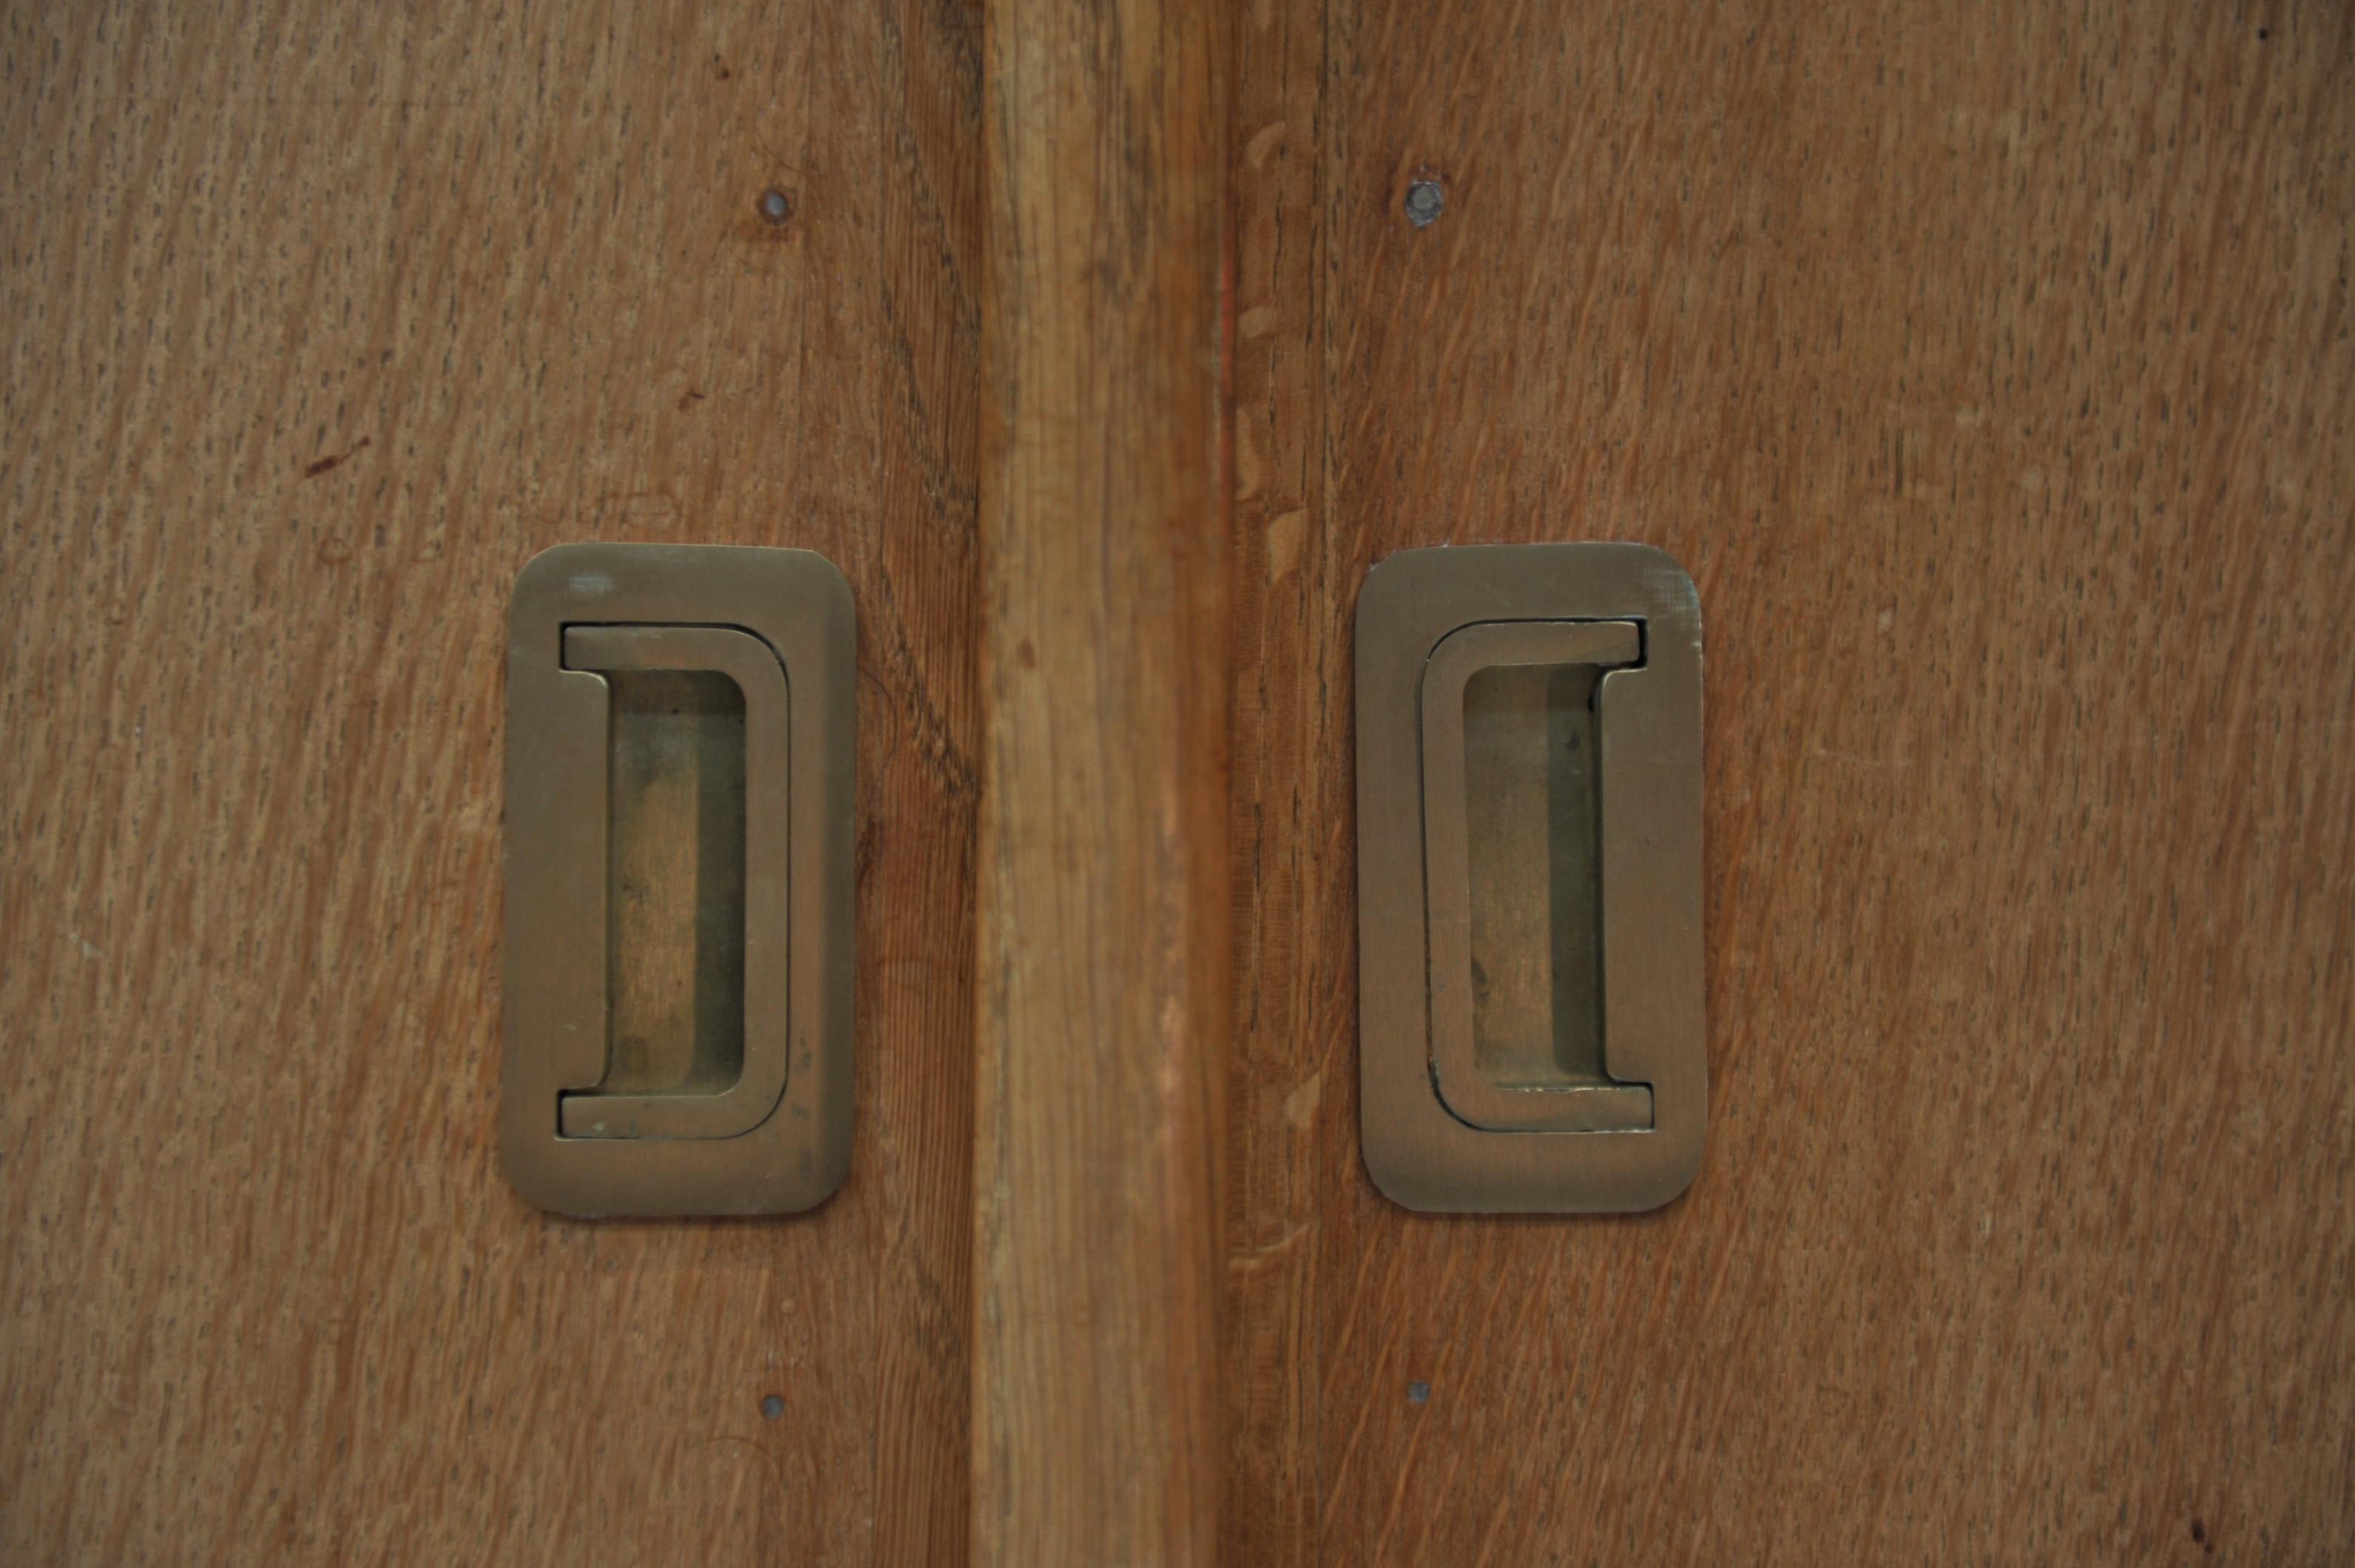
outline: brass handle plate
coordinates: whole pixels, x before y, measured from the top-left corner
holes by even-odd
[[[837,1188],[847,1166],[850,1125],[853,614],[847,584],[823,557],[793,549],[580,544],[544,551],[519,574],[512,602],[508,671],[506,989],[501,1143],[509,1179],[541,1208],[583,1215],[773,1213],[809,1209]]]
[[[1698,1168],[1706,1121],[1700,862],[1700,624],[1692,582],[1669,557],[1644,546],[1584,543],[1412,550],[1380,562],[1360,589],[1357,624],[1362,1128],[1364,1157],[1379,1187],[1416,1210],[1475,1212],[1640,1211],[1683,1192]]]

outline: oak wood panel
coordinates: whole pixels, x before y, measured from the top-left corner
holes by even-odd
[[[1250,1562],[2333,1560],[2355,1543],[2355,792],[2349,767],[2355,702],[2355,382],[2348,290],[2355,218],[2355,23],[2344,7],[1859,4],[1619,7],[1270,0],[1248,12],[1238,83],[1236,869],[1241,880],[1225,1327],[1228,1554]],[[1414,1217],[1378,1196],[1357,1156],[1349,635],[1356,583],[1372,560],[1409,544],[1624,537],[1669,548],[1697,577],[1706,622],[1711,1145],[1692,1192],[1657,1216],[1603,1221]],[[1446,191],[1438,222],[1411,226],[1401,197],[1424,175]]]
[[[970,7],[786,3],[730,5],[12,6],[5,22],[0,606],[0,1556],[14,1561],[951,1561],[966,1547],[976,495],[980,38]],[[581,538],[789,544],[824,550],[853,581],[859,612],[858,1143],[847,1187],[811,1217],[760,1223],[579,1224],[527,1210],[495,1164],[503,617],[515,570],[540,546]],[[786,222],[757,209],[772,187],[791,197]]]
[[[1226,39],[1218,9],[1167,0],[1002,0],[987,15],[988,236],[982,458],[984,777],[979,832],[973,1500],[975,1559],[1006,1564],[1208,1562],[1215,1552],[1219,1476],[1216,1328],[1220,1261],[1217,1184],[1228,1018],[1226,507],[1221,370]]]
[[[1350,695],[1346,660],[1349,551],[1337,547],[1326,509],[1327,222],[1326,195],[1337,139],[1326,127],[1327,21],[1322,3],[1258,0],[1238,8],[1231,156],[1234,257],[1232,799],[1231,863],[1235,902],[1233,1009],[1225,1175],[1227,1271],[1220,1330],[1225,1457],[1220,1544],[1227,1560],[1255,1564],[1316,1560],[1322,1375],[1314,1289],[1321,1247],[1319,1125],[1355,1113],[1324,1104],[1355,1072],[1356,968],[1354,798],[1341,739]]]

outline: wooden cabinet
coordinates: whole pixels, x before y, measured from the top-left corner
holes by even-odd
[[[0,1347],[0,1556],[14,1562],[913,1562],[961,1552],[966,1524],[975,690],[979,18],[936,7],[793,4],[766,7],[90,6],[9,19],[5,664],[6,1100],[0,1160],[6,1308]],[[577,538],[805,545],[852,581],[860,623],[858,1147],[846,1189],[794,1222],[571,1223],[524,1206],[496,1170],[504,613],[516,571],[539,548]]]
[[[2318,1560],[2350,1544],[2355,1321],[2336,1301],[2355,1250],[2355,795],[2344,767],[2355,700],[2355,356],[2348,352],[2355,90],[2344,16],[2153,6],[1453,7],[1363,1],[1253,11],[1238,54],[1234,852],[1240,893],[1223,1373],[1229,1554],[1246,1562],[1986,1561]],[[1349,608],[1370,562],[1415,544],[1627,538],[1668,548],[1698,580],[1705,625],[1710,1143],[1691,1192],[1659,1214],[1620,1221],[1465,1220],[1407,1214],[1375,1193],[1357,1155]],[[1406,187],[1427,176],[1446,192],[1437,221],[1410,222]]]
[[[60,8],[6,19],[0,710],[0,1556],[12,1561],[1136,1562],[2333,1561],[2355,1546],[2355,31],[2338,8],[2003,4],[1617,8],[1401,0],[992,0],[988,3]],[[496,1169],[505,603],[525,559],[572,539],[801,545],[842,569],[858,612],[856,1136],[848,1182],[813,1214],[777,1221],[571,1222],[527,1208]],[[1650,542],[1691,571],[1704,614],[1710,1139],[1690,1193],[1642,1217],[1509,1220],[1411,1215],[1376,1192],[1359,1157],[1351,610],[1369,566],[1412,545],[1585,538]]]

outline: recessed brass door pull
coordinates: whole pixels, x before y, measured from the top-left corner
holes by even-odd
[[[807,1209],[834,1190],[847,1168],[850,1118],[853,617],[847,587],[830,563],[805,550],[600,545],[559,546],[527,565],[513,595],[509,658],[507,975],[501,1148],[511,1180],[536,1204],[576,1215],[762,1213]]]
[[[1384,1192],[1411,1208],[1458,1211],[1628,1211],[1663,1204],[1688,1186],[1700,1162],[1706,1116],[1700,868],[1700,625],[1692,583],[1670,558],[1645,546],[1593,543],[1412,550],[1380,562],[1360,590],[1357,625],[1360,948],[1361,1128],[1367,1166]]]

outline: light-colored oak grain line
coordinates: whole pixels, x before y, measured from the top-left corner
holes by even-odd
[[[986,77],[989,246],[983,312],[986,400],[982,467],[984,764],[979,852],[973,1516],[975,1560],[991,1564],[1207,1563],[1214,1554],[1220,1464],[1216,1328],[1222,1264],[1217,1194],[1230,1005],[1226,843],[1227,530],[1222,383],[1223,31],[1218,8],[1165,0],[1001,0],[988,12]]]

